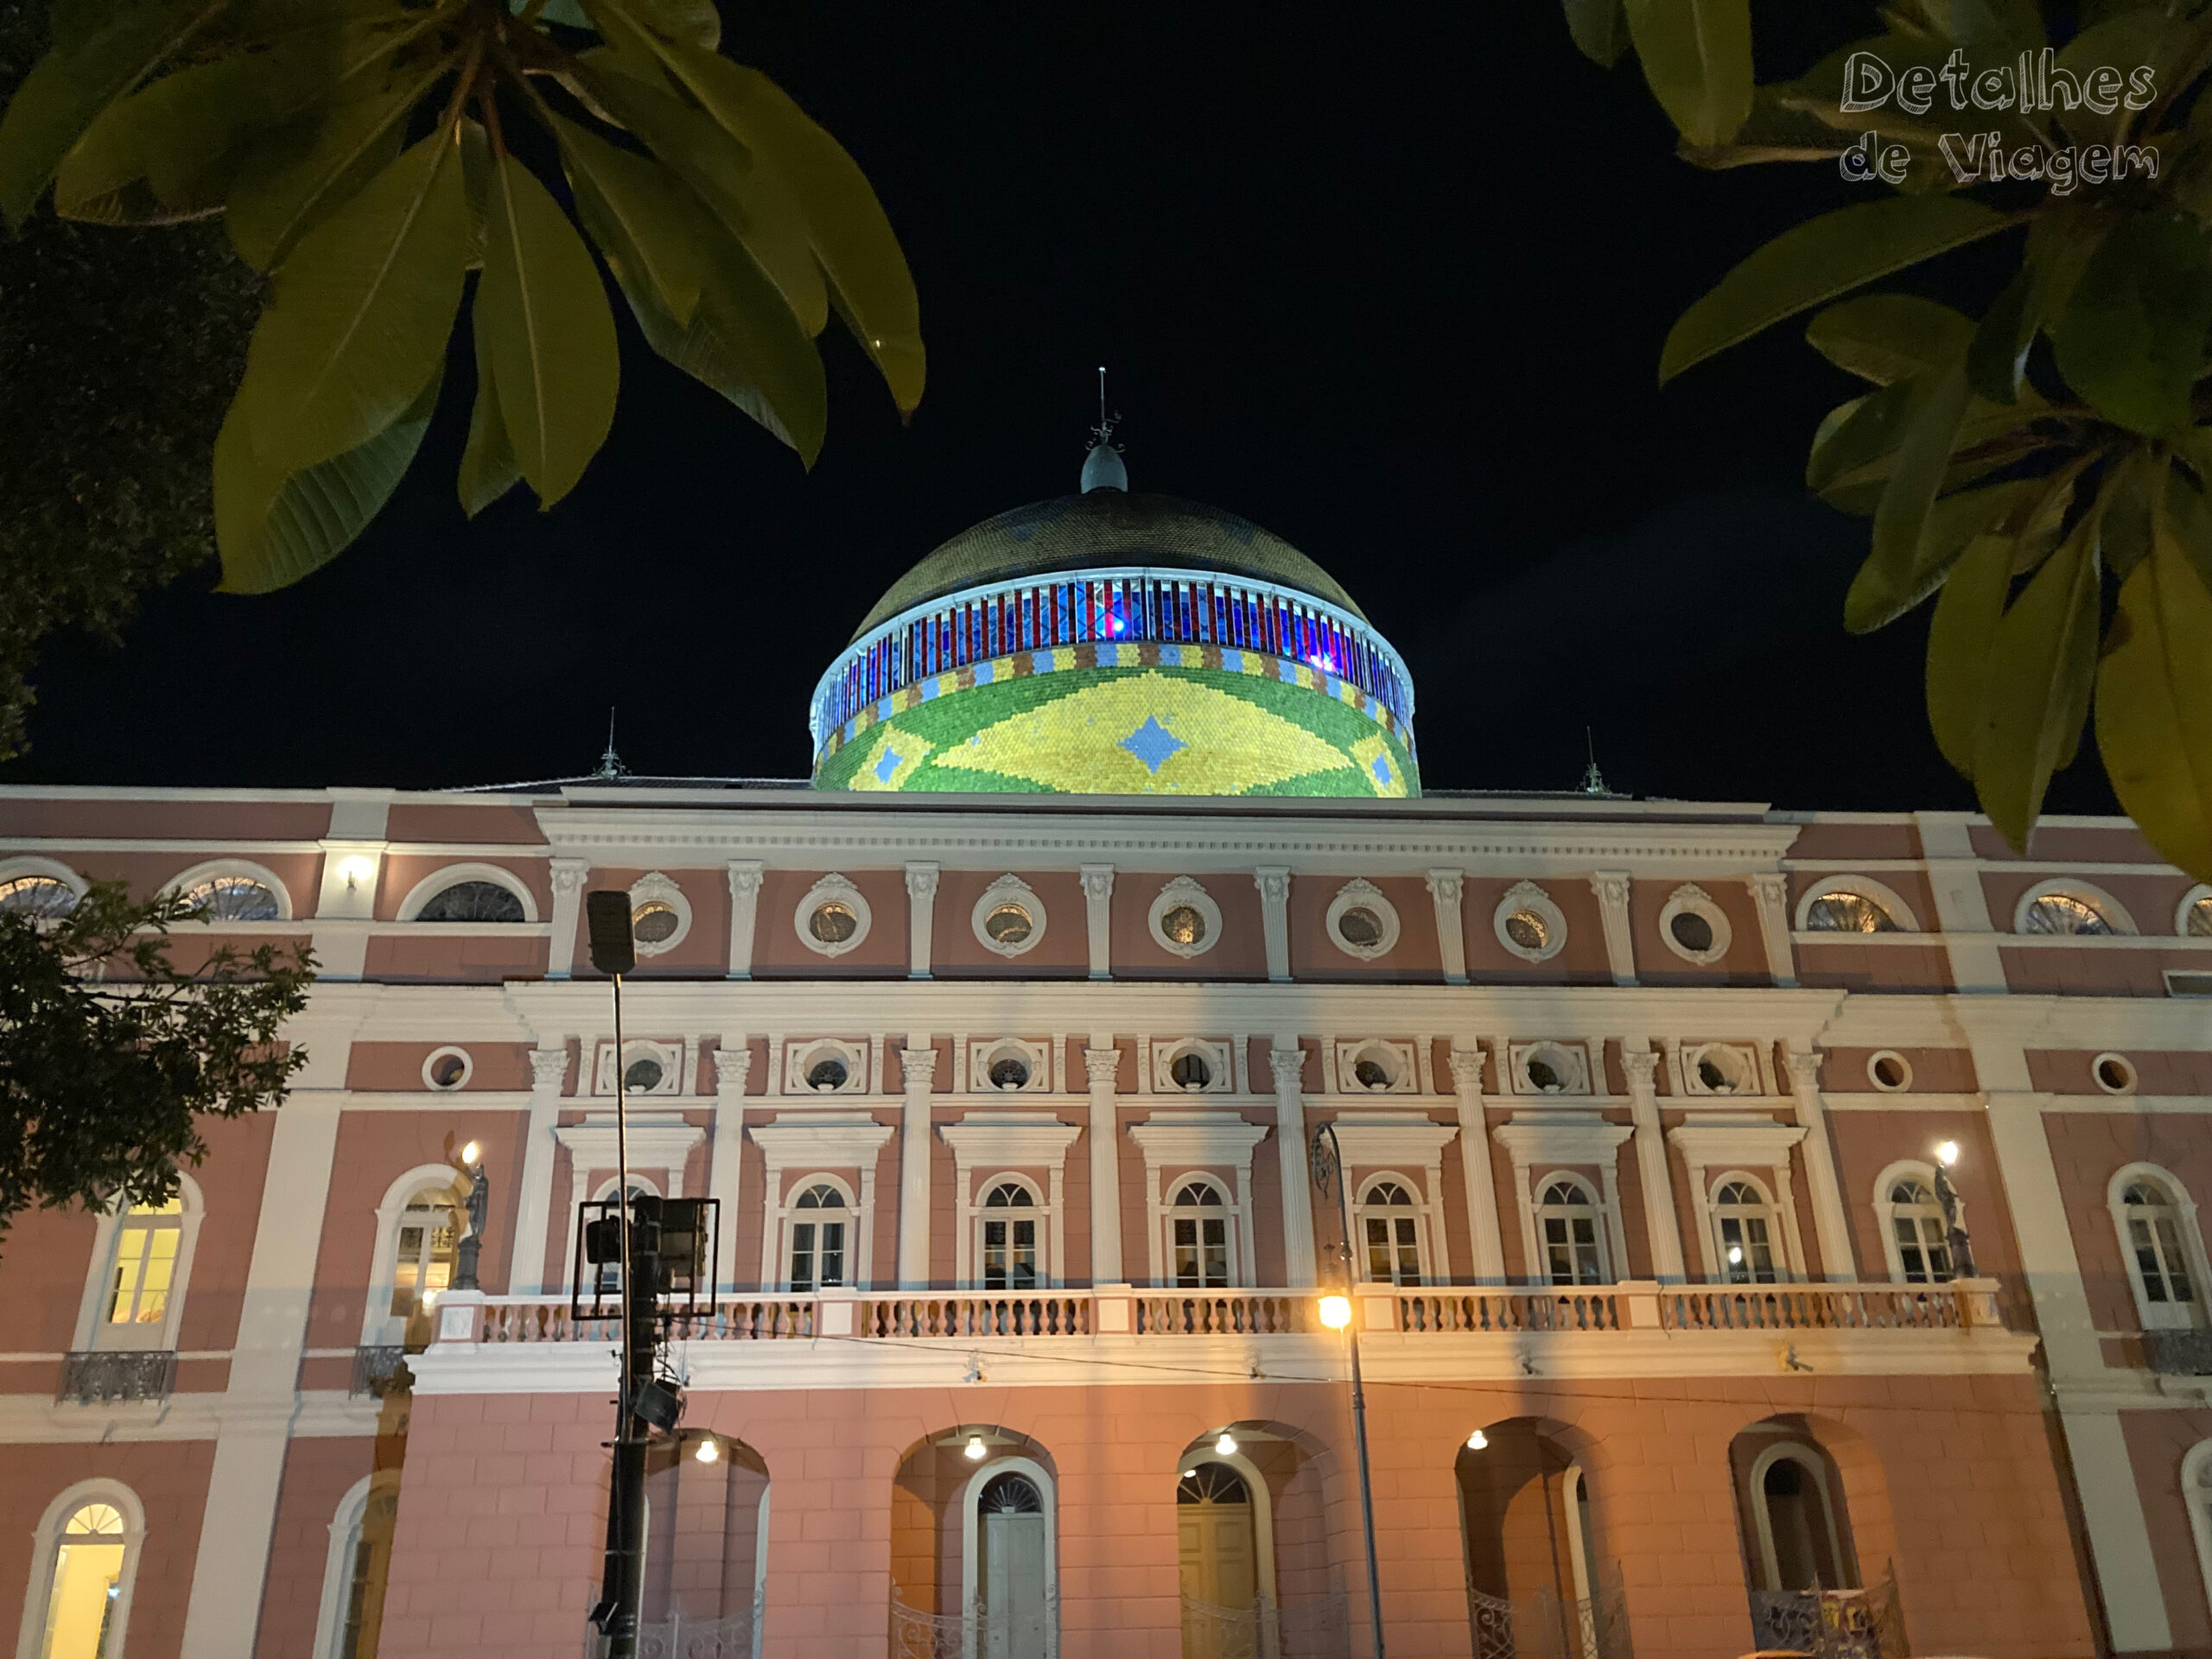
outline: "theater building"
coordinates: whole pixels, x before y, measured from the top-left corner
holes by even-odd
[[[1370,1652],[1364,1516],[1371,1515],[1390,1654],[1710,1659],[1855,1624],[1862,1651],[2019,1658],[2212,1652],[2212,1351],[2197,1198],[2212,1192],[2212,899],[2120,820],[2049,820],[2024,859],[1979,818],[1424,787],[1406,666],[1334,579],[1234,515],[1127,489],[1117,456],[1096,451],[1080,493],[1000,517],[944,544],[883,597],[810,694],[816,776],[790,784],[621,777],[475,791],[73,788],[0,790],[0,904],[53,911],[100,879],[200,894],[217,938],[312,945],[321,975],[289,1035],[310,1058],[280,1110],[208,1128],[211,1153],[168,1211],[24,1216],[0,1249],[0,1611],[23,1659],[574,1659],[600,1588],[614,1369],[610,1322],[573,1310],[578,1206],[620,1191],[614,1108],[626,1089],[632,1185],[717,1202],[714,1307],[671,1325],[686,1411],[652,1465],[647,1614],[666,1650],[721,1655],[1234,1659]],[[580,922],[586,892],[626,891],[639,943],[620,1052]],[[1350,1224],[1350,1327],[1321,1323]],[[1355,1344],[1368,1404],[1363,1481],[1347,1382]],[[1342,1173],[1318,1185],[1308,1147],[1328,1127]]]

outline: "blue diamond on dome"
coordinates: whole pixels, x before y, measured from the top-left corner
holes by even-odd
[[[878,781],[888,784],[904,758],[895,751],[887,746],[879,762],[874,770]]]
[[[1149,772],[1156,774],[1160,766],[1176,753],[1188,746],[1173,736],[1159,721],[1156,716],[1148,715],[1145,721],[1119,745],[1146,766]]]
[[[1387,786],[1393,779],[1389,760],[1379,754],[1372,763],[1370,769],[1377,783]]]

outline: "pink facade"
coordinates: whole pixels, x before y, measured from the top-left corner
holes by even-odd
[[[124,880],[140,892],[217,868],[265,884],[274,914],[218,925],[228,941],[311,943],[324,970],[290,1035],[311,1061],[277,1113],[215,1126],[176,1217],[26,1215],[0,1252],[9,1458],[0,1492],[0,1613],[39,1654],[65,1524],[88,1503],[122,1516],[121,1659],[570,1659],[600,1590],[613,1376],[606,1324],[569,1316],[577,1205],[616,1188],[616,1078],[628,1079],[629,1176],[664,1197],[718,1200],[717,1312],[671,1331],[687,1414],[653,1465],[649,1618],[751,1630],[774,1656],[889,1656],[1020,1624],[1033,1590],[1056,1656],[1212,1656],[1236,1619],[1278,1618],[1327,1652],[1369,1651],[1362,1502],[1342,1338],[1318,1324],[1318,1294],[1342,1279],[1335,1198],[1308,1179],[1307,1139],[1329,1124],[1344,1155],[1381,1590],[1394,1655],[1471,1656],[1485,1624],[1586,1602],[1605,1656],[1745,1654],[1809,1583],[1898,1621],[1914,1651],[2010,1658],[2212,1651],[2212,1343],[2196,1198],[2212,1191],[2211,937],[2190,928],[2196,890],[2120,823],[2054,823],[2023,860],[1960,815],[1802,817],[1736,806],[1440,797],[1298,813],[1152,798],[1039,819],[1002,798],[909,798],[887,809],[803,791],[583,786],[529,793],[0,791],[0,881]],[[583,894],[612,887],[661,918],[626,993],[622,1053],[582,926]],[[167,1227],[175,1283],[118,1318],[116,1264]],[[476,1288],[456,1282],[465,1147],[491,1182]],[[1162,890],[1184,881],[1211,908],[1198,946],[1161,930]],[[483,883],[502,919],[419,919],[461,880]],[[1934,1192],[1942,1145],[1975,1273],[1961,1274]],[[2050,893],[2102,918],[2103,931],[2050,931],[2024,919]],[[984,922],[1011,901],[1028,930],[1009,943]]]

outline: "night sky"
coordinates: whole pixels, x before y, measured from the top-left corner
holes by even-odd
[[[1630,66],[1608,74],[1575,54],[1550,0],[1455,7],[980,6],[728,4],[725,51],[763,67],[847,144],[874,181],[915,270],[930,359],[929,393],[909,428],[833,322],[830,441],[813,474],[735,411],[645,353],[618,300],[626,380],[613,435],[579,490],[547,516],[521,491],[469,524],[454,495],[473,376],[463,329],[437,427],[384,518],[332,568],[274,598],[217,597],[210,576],[152,600],[120,653],[70,639],[48,650],[28,758],[0,770],[7,782],[440,787],[578,774],[595,764],[613,702],[624,762],[653,774],[803,778],[812,683],[882,589],[936,543],[984,517],[1074,488],[1105,363],[1135,486],[1211,502],[1271,528],[1333,572],[1410,661],[1425,779],[1432,788],[1559,790],[1580,779],[1586,725],[1609,785],[1640,794],[1858,810],[1969,806],[1972,796],[1936,753],[1919,696],[1926,611],[1866,639],[1841,632],[1840,601],[1867,532],[1805,494],[1802,455],[1821,413],[1858,389],[1784,327],[1659,391],[1655,364],[1669,322],[1732,264],[1799,216],[1854,199],[1828,168],[1692,170]],[[1780,35],[1857,7],[1759,6],[1763,75],[1801,70],[1825,42]],[[2052,810],[2113,810],[2092,758],[2053,785]],[[1992,267],[1965,254],[1937,274],[1937,292],[1978,310]]]

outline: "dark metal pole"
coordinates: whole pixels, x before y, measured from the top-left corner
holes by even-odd
[[[1357,1327],[1348,1319],[1344,1331],[1350,1357],[1351,1395],[1364,1541],[1374,1659],[1385,1659],[1385,1641],[1376,1538],[1364,1400]],[[1347,1303],[1355,1282],[1355,1256],[1350,1234],[1349,1214],[1343,1159],[1332,1123],[1324,1122],[1313,1133],[1310,1160],[1316,1184],[1330,1186],[1339,1213],[1339,1255]]]
[[[636,1659],[642,1595],[646,1436],[633,1408],[641,1378],[637,1360],[632,1241],[632,1228],[626,1159],[626,1085],[621,1009],[622,976],[613,976],[618,1177],[616,1193],[620,1220],[621,1325],[616,1439],[610,1491],[610,1541],[607,1593],[614,1605],[605,1630],[609,1637],[609,1659]]]

